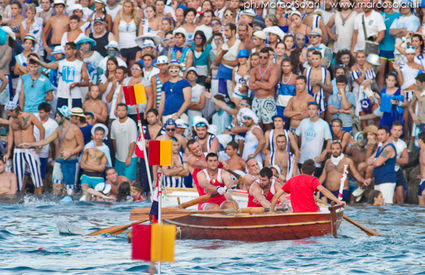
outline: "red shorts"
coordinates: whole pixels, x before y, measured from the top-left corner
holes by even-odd
[[[204,207],[208,204],[215,204],[219,206],[220,207],[226,200],[225,196],[223,195],[216,195],[216,196],[198,205],[198,210],[204,210]]]

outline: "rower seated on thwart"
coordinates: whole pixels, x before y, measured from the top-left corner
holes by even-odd
[[[320,191],[324,196],[338,204],[342,204],[345,208],[346,203],[336,198],[329,190],[322,186],[317,178],[313,176],[316,168],[314,160],[308,159],[302,164],[301,171],[302,174],[291,178],[283,186],[274,196],[269,211],[274,212],[278,199],[286,193],[291,194],[291,205],[294,213],[305,212],[318,212],[319,208],[315,202],[314,196],[314,192]]]
[[[248,207],[259,207],[270,208],[274,195],[281,190],[282,186],[273,175],[272,169],[268,167],[263,167],[259,174],[259,179],[256,180],[250,185],[248,197]],[[283,211],[287,211],[289,203],[285,196],[281,196],[280,200],[282,207],[278,207],[278,209]]]
[[[198,210],[207,210],[232,209],[238,209],[238,205],[232,198],[228,191],[233,190],[234,184],[229,173],[221,168],[218,168],[219,164],[217,153],[209,153],[206,157],[206,161],[207,165],[206,169],[195,169],[193,176],[196,187],[200,196],[208,194],[212,195],[218,193],[208,200],[198,205]]]

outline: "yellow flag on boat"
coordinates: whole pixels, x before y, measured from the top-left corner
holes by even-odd
[[[155,224],[149,225],[142,225],[136,224],[132,226],[132,260],[139,260],[155,262],[174,262],[174,250],[176,235],[176,226],[174,225]]]

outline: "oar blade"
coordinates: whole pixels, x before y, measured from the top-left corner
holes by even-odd
[[[380,235],[380,233],[376,231],[369,229],[359,224],[350,218],[344,215],[343,218],[360,229],[365,232],[368,236],[375,236]]]
[[[149,217],[146,217],[146,218],[138,220],[139,221],[129,224],[117,226],[114,226],[98,230],[94,232],[88,234],[88,236],[95,236],[103,234],[119,235],[134,224],[137,224],[142,223],[149,220]]]

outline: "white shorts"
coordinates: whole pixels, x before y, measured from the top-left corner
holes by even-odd
[[[381,183],[383,184],[376,185],[375,184],[374,189],[380,191],[382,194],[386,205],[387,204],[392,204],[393,202],[393,198],[396,185],[396,183]]]

